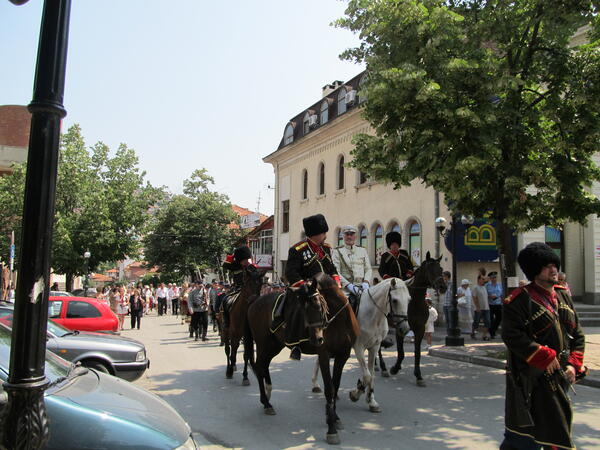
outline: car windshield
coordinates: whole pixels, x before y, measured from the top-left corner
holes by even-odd
[[[55,336],[62,337],[66,335],[73,334],[77,334],[57,323],[53,322],[52,320],[48,320],[47,327],[47,331]],[[0,322],[12,328],[13,322],[13,310],[1,308],[0,311]]]
[[[46,357],[45,374],[50,382],[55,382],[60,379],[67,377],[71,368],[71,364],[53,353],[49,351],[46,351]],[[11,343],[11,331],[5,326],[0,324],[0,367],[7,375],[9,371]]]

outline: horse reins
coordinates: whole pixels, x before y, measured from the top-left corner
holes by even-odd
[[[372,296],[369,289],[367,289],[367,293],[369,297],[377,309],[388,319],[391,317],[393,321],[397,317],[399,317],[403,320],[399,321],[401,322],[408,319],[406,315],[396,314],[393,312],[391,290],[392,290],[391,286],[387,293],[388,303],[390,309],[390,313],[386,313],[375,301]]]
[[[314,295],[318,295],[322,307],[323,313],[323,317],[325,322],[323,328],[326,329],[335,319],[349,304],[349,301],[346,297],[346,302],[340,308],[329,320],[326,315],[329,313],[329,308],[323,295],[318,292]]]

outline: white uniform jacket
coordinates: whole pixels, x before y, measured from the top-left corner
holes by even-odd
[[[359,285],[364,281],[371,283],[372,277],[372,270],[368,254],[366,249],[357,245],[351,246],[344,245],[336,248],[332,251],[332,258],[341,280],[342,287],[344,288],[350,283]]]

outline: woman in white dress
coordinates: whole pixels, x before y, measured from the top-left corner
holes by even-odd
[[[457,298],[459,317],[459,322],[462,333],[470,334],[473,320],[471,309],[472,301],[472,294],[469,286],[470,284],[469,279],[463,279],[461,282],[461,286],[457,288]]]

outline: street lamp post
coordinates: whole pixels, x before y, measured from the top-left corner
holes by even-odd
[[[20,243],[18,263],[18,278],[14,311],[9,373],[8,381],[3,385],[8,397],[2,420],[2,447],[13,449],[41,449],[47,441],[49,433],[48,423],[43,393],[49,383],[45,375],[45,361],[51,250],[61,120],[66,114],[63,104],[70,8],[71,0],[46,0],[43,9],[34,86],[33,98],[28,108],[31,113],[31,122],[22,223],[22,238]],[[24,4],[27,0],[9,0],[16,5]]]
[[[445,218],[439,216],[435,221],[435,225],[440,235],[446,237],[450,232],[450,238],[452,258],[452,296],[450,312],[450,322],[447,335],[445,341],[445,346],[464,346],[464,339],[461,334],[458,318],[457,285],[457,261],[456,254],[458,234],[458,223],[459,219],[457,214],[452,214],[452,221],[450,229],[447,228],[447,222]],[[462,215],[460,220],[463,225],[468,226],[472,225],[474,221],[473,217]]]
[[[83,295],[87,297],[87,290],[89,286],[89,260],[91,256],[91,254],[89,251],[85,251],[83,256],[85,261],[85,267],[84,288],[84,293]]]

